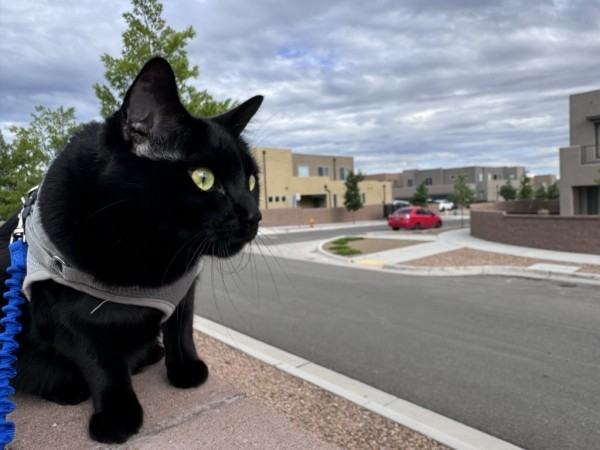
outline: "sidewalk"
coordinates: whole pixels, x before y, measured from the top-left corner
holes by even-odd
[[[87,437],[87,424],[92,410],[90,401],[74,406],[63,406],[34,397],[20,394],[15,395],[16,411],[8,417],[16,424],[15,438],[8,449],[78,449],[101,448],[154,449],[282,449],[282,442],[289,449],[337,449],[337,446],[325,442],[314,434],[295,425],[272,408],[249,399],[245,393],[221,377],[211,375],[206,383],[197,389],[181,390],[170,386],[166,379],[166,370],[162,362],[133,378],[134,386],[144,410],[144,424],[141,431],[121,446],[105,446],[92,441]]]

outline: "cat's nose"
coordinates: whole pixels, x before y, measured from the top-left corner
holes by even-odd
[[[257,209],[258,210],[248,212],[246,219],[246,223],[250,226],[252,226],[257,224],[262,220],[262,216],[261,212]]]

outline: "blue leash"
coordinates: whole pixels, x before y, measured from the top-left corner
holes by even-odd
[[[2,309],[5,315],[0,321],[4,331],[0,334],[0,442],[3,448],[14,439],[15,427],[14,423],[6,420],[6,415],[14,411],[16,405],[9,398],[15,391],[8,381],[16,376],[16,370],[12,367],[17,358],[14,354],[18,347],[18,343],[14,339],[15,335],[21,332],[22,328],[17,318],[21,315],[20,307],[25,301],[21,292],[26,272],[27,252],[28,246],[25,240],[25,222],[30,213],[37,196],[38,187],[36,186],[28,192],[27,197],[23,198],[23,208],[19,214],[17,227],[13,232],[8,249],[11,257],[11,264],[7,270],[9,277],[5,282],[8,289],[4,294],[7,303]]]
[[[0,321],[4,330],[0,335],[0,443],[3,447],[14,439],[15,423],[6,420],[6,415],[14,411],[16,405],[8,398],[16,392],[9,382],[16,374],[16,370],[12,366],[16,360],[14,353],[19,346],[13,337],[22,330],[17,318],[21,315],[20,307],[25,301],[21,293],[21,289],[26,272],[27,244],[20,238],[11,243],[9,247],[11,258],[11,266],[6,270],[10,276],[5,283],[9,290],[3,296],[8,302],[2,309],[5,315]]]

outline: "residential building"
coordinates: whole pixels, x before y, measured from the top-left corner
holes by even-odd
[[[533,179],[532,185],[535,191],[541,187],[544,187],[547,191],[550,186],[551,186],[558,181],[556,176],[548,174],[549,175],[542,175],[534,176]]]
[[[600,178],[600,90],[571,95],[569,100],[570,130],[570,147],[560,148],[560,215],[598,215],[600,211],[600,186],[593,181]]]
[[[525,168],[520,166],[510,167],[497,167],[471,166],[458,168],[442,169],[408,170],[398,174],[377,174],[369,175],[365,178],[372,180],[378,180],[383,179],[392,181],[393,198],[407,200],[411,198],[420,184],[424,183],[432,199],[448,198],[454,192],[454,184],[460,174],[465,174],[467,183],[476,194],[479,201],[495,201],[502,200],[499,194],[500,189],[507,181],[517,188],[521,177],[525,174]]]
[[[260,201],[260,209],[289,208],[309,208],[344,207],[345,182],[347,175],[355,170],[353,157],[300,154],[295,154],[289,149],[258,147],[253,150],[260,169],[259,182],[261,190]],[[391,182],[370,180],[359,183],[359,188],[365,205],[371,205],[382,204],[391,202]]]

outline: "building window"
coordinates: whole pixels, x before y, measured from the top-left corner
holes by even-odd
[[[408,179],[407,182],[407,187],[413,187],[414,183],[413,179]]]
[[[337,194],[333,194],[333,207],[336,208],[337,206]]]
[[[268,197],[268,202],[271,203],[273,202],[273,197],[271,196]]]
[[[340,168],[339,171],[340,176],[340,180],[345,180],[350,172],[350,169],[346,168]]]
[[[366,195],[363,193],[361,194],[362,198],[362,203],[365,204],[366,204]]]
[[[480,173],[479,172],[478,177],[479,182],[482,182],[483,180],[483,175],[484,174]]]
[[[282,202],[286,202],[286,196],[282,196]]]
[[[428,186],[434,185],[433,184],[433,179],[430,177],[426,177],[424,181],[424,184]]]
[[[309,167],[307,166],[298,166],[298,176],[301,177],[309,177],[310,175]]]
[[[275,197],[275,202],[279,202],[280,201],[280,197],[278,196]]]
[[[317,172],[318,170],[318,176],[330,177],[329,176],[329,167],[318,167]]]

